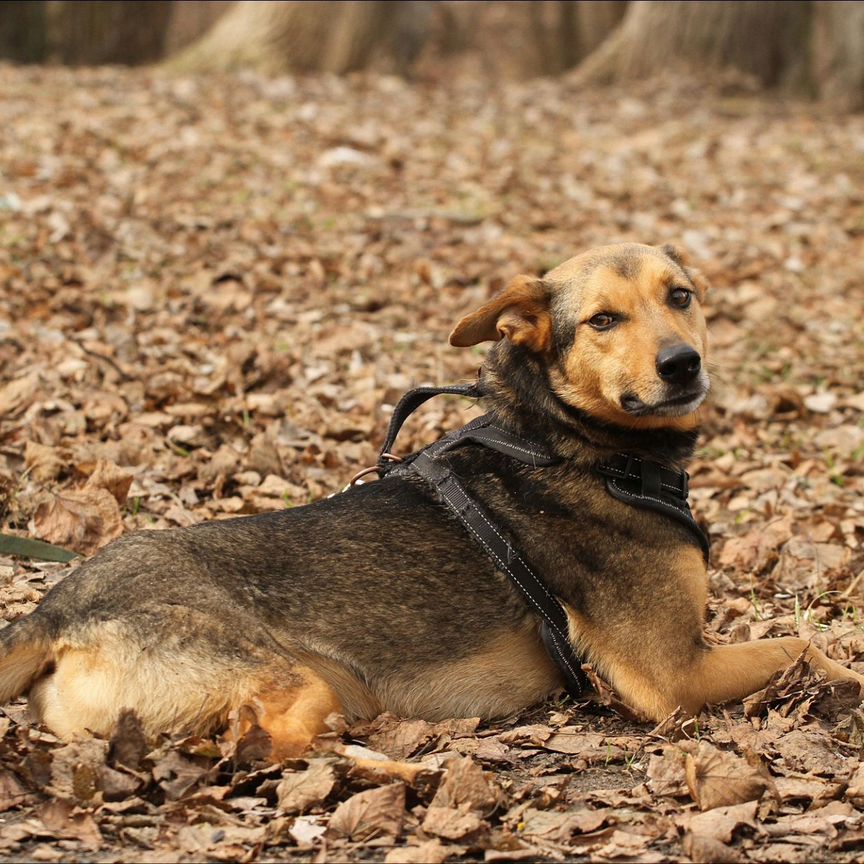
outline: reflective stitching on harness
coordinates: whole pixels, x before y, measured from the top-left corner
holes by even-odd
[[[672,507],[684,515],[689,515],[691,519],[693,517],[689,512],[689,507],[687,510],[672,503],[652,496],[639,493],[633,493],[619,486],[617,482],[613,477],[608,480],[613,487],[623,495],[643,500],[649,500],[661,505],[668,507]]]
[[[502,561],[500,557],[482,538],[470,523],[459,514],[460,521],[470,530],[487,552],[498,562],[501,567],[516,583],[530,600],[530,594],[508,565]],[[551,595],[544,584],[536,576],[521,556],[514,549],[514,557],[520,561],[535,582],[551,602],[560,604],[558,600]],[[494,525],[490,522],[476,505],[473,509],[508,548],[512,549],[511,545],[500,533]],[[537,610],[541,613],[548,623],[563,638],[567,638],[558,625],[553,621],[542,607],[536,606]],[[458,482],[451,473],[449,478],[455,488],[470,501],[462,486]]]
[[[539,449],[529,449],[519,446],[508,441],[507,446],[525,453],[534,457],[549,458],[550,454],[549,453]],[[486,427],[480,427],[493,429],[511,437],[514,434],[496,425],[491,424]]]
[[[474,536],[486,551],[510,577],[520,588],[525,596],[530,599],[530,594],[519,579],[495,551],[488,546],[470,523],[463,521],[463,523]],[[534,607],[543,617],[552,629],[564,639],[564,635],[558,625],[553,621],[542,607],[534,605]],[[524,566],[528,569],[521,557],[520,560]]]
[[[608,471],[616,474],[622,478],[632,477],[633,480],[638,479],[636,476],[628,474],[627,472],[609,464],[602,464],[603,471]],[[663,482],[661,478],[660,485],[665,488],[680,495],[682,491],[681,486],[676,486]],[[634,462],[642,463],[646,461],[638,457],[628,457]],[[622,458],[629,458],[624,454],[617,454]]]
[[[579,676],[568,661],[565,650],[563,651],[557,640],[554,632],[550,634],[550,635],[558,651],[558,655],[573,677],[577,679]],[[567,644],[570,645],[568,637],[567,639]],[[572,645],[571,650],[572,652]]]

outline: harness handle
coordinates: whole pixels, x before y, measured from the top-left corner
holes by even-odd
[[[388,428],[388,432],[380,452],[378,461],[379,467],[383,467],[389,462],[393,462],[392,451],[396,439],[406,419],[416,410],[431,398],[438,395],[457,395],[472,398],[478,398],[483,395],[478,382],[470,384],[454,385],[439,387],[427,386],[414,389],[406,393],[399,401],[396,406]]]

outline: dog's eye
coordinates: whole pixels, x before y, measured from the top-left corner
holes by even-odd
[[[670,292],[669,299],[671,304],[676,307],[684,309],[690,305],[692,297],[692,292],[683,288],[675,288]]]
[[[609,329],[617,323],[617,319],[612,315],[608,313],[598,313],[589,319],[588,323],[593,328],[600,331]]]

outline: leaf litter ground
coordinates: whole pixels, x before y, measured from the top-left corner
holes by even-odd
[[[339,79],[163,78],[148,72],[14,69],[0,67],[0,528],[90,553],[122,533],[300,505],[335,491],[373,459],[397,397],[411,385],[471,380],[483,352],[448,349],[445,336],[456,319],[518,272],[539,272],[589,246],[623,239],[682,243],[714,284],[709,306],[715,390],[692,480],[694,508],[714,538],[708,637],[721,643],[784,634],[802,634],[835,658],[864,671],[864,461],[864,118],[829,115],[812,106],[760,100],[739,86],[668,82],[615,91],[580,91],[564,80],[488,87],[470,79],[429,88],[384,77]],[[826,684],[800,662],[747,702],[650,727],[620,715],[607,689],[593,706],[554,701],[502,723],[401,721],[386,716],[348,729],[338,718],[309,758],[272,766],[266,736],[254,731],[235,744],[195,739],[143,742],[134,717],[124,717],[112,740],[63,744],[28,722],[23,702],[0,717],[0,856],[5,860],[333,860],[406,862],[447,860],[754,861],[855,860],[864,841],[864,715],[847,687]],[[10,621],[34,609],[43,593],[68,572],[63,566],[0,558],[4,618]],[[439,400],[410,421],[401,446],[407,452],[464,422],[468,412],[458,400]]]

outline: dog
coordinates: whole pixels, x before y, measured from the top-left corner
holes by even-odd
[[[409,718],[505,717],[541,701],[562,686],[562,674],[543,644],[534,611],[420,477],[403,474],[384,477],[305,507],[170,530],[135,533],[112,542],[50,591],[35,612],[0,631],[0,704],[28,692],[31,714],[61,738],[110,734],[122,711],[133,710],[147,734],[216,732],[239,715],[267,730],[279,758],[303,753],[335,711],[354,721],[386,711]],[[692,456],[709,381],[706,369],[705,281],[673,247],[621,244],[594,249],[569,260],[541,277],[521,276],[457,324],[449,341],[460,348],[492,341],[480,378],[483,402],[509,431],[542,441],[558,458],[551,466],[534,467],[482,446],[454,449],[440,458],[513,539],[565,609],[569,643],[643,718],[658,722],[679,708],[691,713],[754,693],[802,654],[831,679],[864,679],[800,639],[791,637],[712,646],[702,640],[708,577],[703,553],[686,524],[611,496],[594,468],[613,453],[656,462],[680,472]]]

